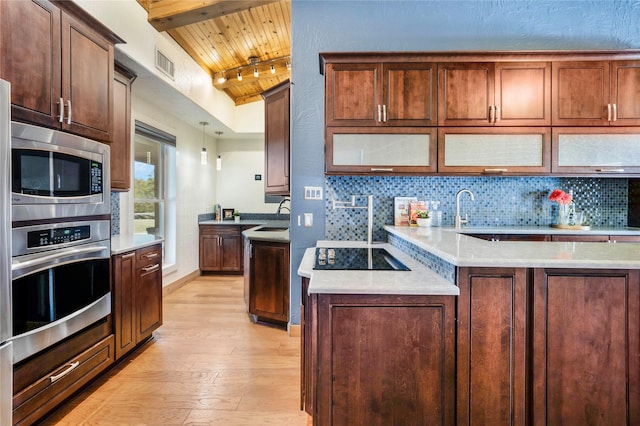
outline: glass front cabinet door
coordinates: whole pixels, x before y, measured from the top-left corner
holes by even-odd
[[[364,128],[342,127],[326,127],[325,170],[327,174],[428,174],[437,172],[436,137],[436,128],[423,127],[419,128]]]

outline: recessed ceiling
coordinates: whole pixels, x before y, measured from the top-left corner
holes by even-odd
[[[223,91],[238,105],[254,102],[261,99],[260,93],[289,78],[290,74],[291,37],[290,28],[291,7],[289,0],[213,0],[191,1],[169,0],[137,0],[147,11],[149,23],[159,31],[165,31],[206,71],[210,74],[215,87]],[[219,80],[222,76],[226,77],[226,81]],[[239,71],[242,76],[242,81],[238,77]],[[253,76],[256,70],[259,77]]]

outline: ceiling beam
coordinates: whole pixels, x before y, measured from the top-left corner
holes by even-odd
[[[164,31],[210,19],[216,18],[278,1],[279,0],[212,0],[192,1],[170,0],[164,0],[160,1],[150,1],[146,3],[148,10],[148,22],[159,32]]]

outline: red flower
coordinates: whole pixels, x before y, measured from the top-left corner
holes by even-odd
[[[558,189],[554,189],[549,196],[549,200],[554,201],[558,202],[557,203],[565,205],[570,203],[572,200],[572,196],[569,194],[564,192],[564,191]]]

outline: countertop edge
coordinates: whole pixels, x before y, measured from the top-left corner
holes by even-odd
[[[163,243],[164,239],[163,238],[151,235],[119,235],[111,235],[111,255],[117,255],[143,248],[159,243]]]

